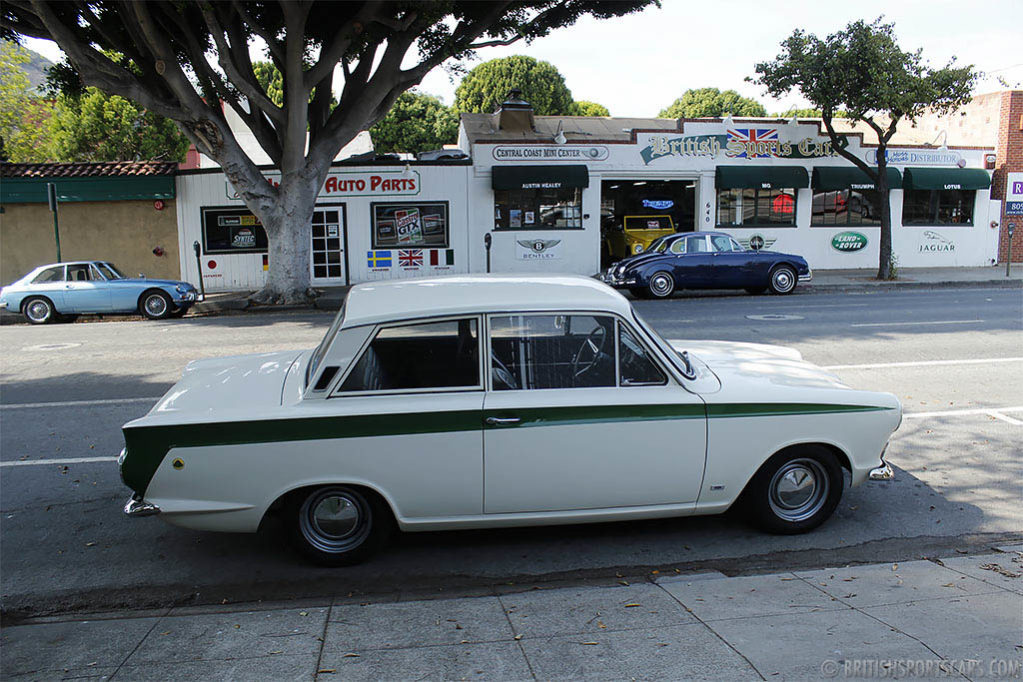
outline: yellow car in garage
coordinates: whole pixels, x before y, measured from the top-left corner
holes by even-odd
[[[614,262],[645,251],[655,239],[676,233],[672,217],[668,215],[628,215],[623,217],[621,224],[614,224],[605,229],[604,239],[606,252],[610,257],[610,261]]]

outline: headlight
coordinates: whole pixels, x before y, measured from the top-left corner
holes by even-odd
[[[643,245],[641,244],[635,244],[634,247],[634,253],[641,253],[643,250]]]
[[[191,286],[183,284],[178,284],[175,288],[178,293],[186,293],[191,290]]]

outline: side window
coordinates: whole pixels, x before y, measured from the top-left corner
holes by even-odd
[[[683,254],[686,252],[685,245],[686,240],[682,239],[678,239],[671,243],[670,251],[675,254]]]
[[[439,388],[471,388],[480,386],[478,346],[478,324],[475,318],[435,322],[415,323],[383,328],[378,332],[340,388],[341,392],[358,391],[409,390]]]
[[[491,375],[494,390],[539,389],[558,389],[580,387],[612,387],[616,386],[615,365],[614,319],[606,316],[576,315],[513,315],[491,317]]]
[[[67,265],[67,280],[73,282],[78,281],[80,282],[89,281],[90,277],[90,265],[87,264]]]
[[[712,235],[711,240],[713,245],[714,251],[721,252],[730,252],[733,250],[731,240],[730,238],[724,235]]]
[[[649,356],[646,350],[624,326],[620,326],[619,344],[620,362],[620,380],[622,386],[651,385],[660,385],[666,383],[666,378],[657,366]]]
[[[708,252],[708,248],[705,236],[694,236],[686,239],[687,243],[686,250],[687,253],[704,253]]]
[[[48,268],[39,273],[31,282],[35,284],[53,282],[59,282],[64,280],[64,266],[58,266],[56,267]]]

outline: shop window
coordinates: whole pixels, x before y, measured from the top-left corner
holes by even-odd
[[[202,208],[202,222],[204,246],[204,253],[211,254],[250,253],[266,253],[268,242],[266,233],[258,218],[245,208]]]
[[[972,226],[975,200],[975,190],[905,190],[903,206],[903,225],[952,226]]]
[[[792,188],[781,188],[777,189],[718,189],[718,225],[732,227],[795,227],[796,203],[796,190]]]
[[[447,202],[425,203],[372,203],[373,228],[372,241],[374,249],[403,248],[447,248],[449,244],[449,215]]]
[[[581,189],[577,188],[545,188],[538,189],[495,190],[495,229],[582,229]]]
[[[811,225],[816,226],[865,226],[880,225],[883,208],[881,194],[875,190],[832,190],[828,191],[815,191],[813,195]]]

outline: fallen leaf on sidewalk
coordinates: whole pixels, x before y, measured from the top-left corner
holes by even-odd
[[[330,668],[331,669],[323,668],[325,669],[321,669],[317,670],[317,674],[332,674],[336,672],[336,669]]]
[[[1009,578],[1017,578],[1021,577],[1021,574],[1015,573],[1006,569],[995,563],[988,563],[978,566],[983,570],[987,570],[992,571]]]
[[[621,585],[625,586],[629,586],[629,582],[628,582],[624,580],[620,580],[617,582]]]
[[[855,577],[851,577],[843,579],[843,581],[848,582],[850,582],[857,579],[857,577],[853,576]]]
[[[638,607],[642,605],[639,603],[628,603],[624,605],[625,608]]]
[[[352,652],[343,654],[342,658],[353,658],[360,657],[360,655],[356,653],[350,653]]]
[[[598,622],[597,624],[600,629],[606,629],[607,627],[606,625],[599,621]]]
[[[515,635],[514,638],[515,641],[518,641],[522,639],[522,635],[520,633],[519,635]]]
[[[891,568],[892,571],[896,571],[898,568],[898,563],[894,563]]]
[[[658,641],[657,646],[662,647],[671,645],[668,643],[659,642]]]
[[[268,652],[268,655],[276,655],[283,654],[283,650],[274,650],[276,651],[272,651]]]
[[[580,642],[581,645],[598,645],[598,642],[592,641],[583,641],[585,642]]]
[[[308,616],[308,612],[304,611],[302,611],[298,614],[301,616]]]
[[[88,542],[84,544],[87,547],[91,547],[96,545],[96,542]]]

